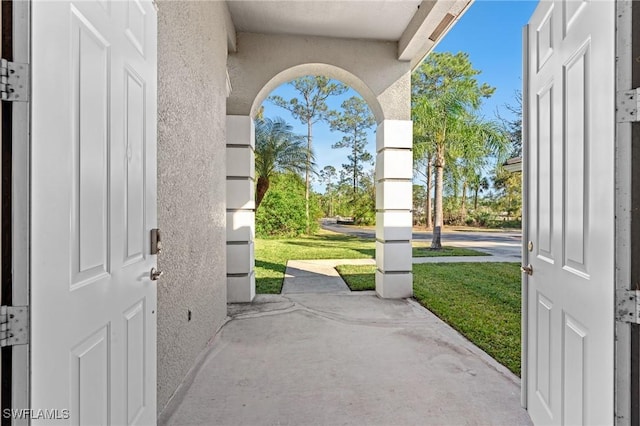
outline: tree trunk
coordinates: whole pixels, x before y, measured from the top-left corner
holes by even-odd
[[[474,211],[477,211],[478,205],[478,201],[479,185],[477,185],[474,189]]]
[[[256,189],[256,200],[255,211],[257,212],[258,208],[267,192],[270,186],[270,182],[268,177],[260,176],[258,179]]]
[[[468,182],[464,181],[462,187],[462,191],[461,206],[460,213],[461,219],[464,223],[466,219],[467,213],[466,205],[467,191],[467,183]]]
[[[354,131],[353,148],[352,152],[353,158],[353,168],[354,166],[353,175],[353,186],[354,204],[356,200],[355,201],[357,190],[357,127]]]
[[[329,213],[329,217],[333,217],[334,215],[333,210],[334,212],[333,205],[333,196],[334,195],[330,194],[330,200]]]
[[[426,204],[425,208],[426,214],[426,219],[425,224],[427,229],[432,229],[433,225],[433,216],[432,195],[431,193],[433,185],[432,182],[433,175],[432,164],[430,158],[427,163],[426,181],[427,185],[426,194]]]
[[[308,132],[308,148],[306,165],[305,178],[305,207],[306,227],[306,231],[307,235],[310,235],[310,217],[309,206],[310,184],[310,172],[311,160],[312,138],[312,124],[311,120],[307,120]]]
[[[435,198],[434,202],[435,214],[433,237],[431,245],[431,249],[439,250],[442,248],[441,239],[441,231],[443,223],[443,207],[442,203],[443,189],[443,179],[444,157],[444,153],[438,150],[439,151],[436,155],[434,167],[435,167]]]

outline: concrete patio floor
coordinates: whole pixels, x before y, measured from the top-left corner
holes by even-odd
[[[229,320],[214,339],[205,355],[175,396],[159,420],[160,424],[173,425],[464,425],[528,425],[530,421],[526,411],[521,408],[519,379],[432,314],[412,300],[381,300],[372,292],[292,293],[284,295],[258,295],[253,304],[229,304]]]

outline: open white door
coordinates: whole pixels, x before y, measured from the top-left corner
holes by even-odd
[[[156,424],[156,283],[150,279],[150,269],[156,265],[156,256],[150,254],[150,230],[156,227],[156,145],[157,15],[152,1],[79,1],[33,1],[32,6],[32,193],[31,241],[32,265],[31,288],[31,405],[33,409],[70,409],[71,424],[81,425],[130,424]]]
[[[611,1],[558,1],[540,3],[531,19],[528,30],[525,108],[530,113],[526,119],[526,182],[529,191],[527,212],[528,258],[533,274],[528,276],[527,359],[527,406],[534,424],[612,424],[614,419],[614,236],[615,60],[615,3]]]

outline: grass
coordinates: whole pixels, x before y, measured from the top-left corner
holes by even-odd
[[[344,259],[375,258],[375,240],[359,238],[342,234],[321,230],[316,235],[286,239],[265,239],[257,238],[255,242],[256,292],[264,294],[280,294],[287,261],[293,259],[299,260],[318,259]],[[486,253],[464,248],[446,247],[439,251],[432,251],[428,249],[430,243],[426,241],[414,242],[413,257],[450,256],[465,256],[486,255]]]
[[[430,242],[419,242],[413,241],[413,257],[432,257],[455,256],[490,256],[490,254],[476,250],[459,247],[444,246],[439,250],[434,250],[430,249]]]
[[[352,292],[353,291],[358,291],[375,290],[375,275],[376,265],[339,265],[335,268],[342,277]]]
[[[255,242],[256,293],[280,294],[287,261],[291,259],[301,260],[318,259],[348,259],[371,258],[375,257],[375,241],[363,239],[322,230],[317,234],[313,236],[284,239],[265,239],[257,238]]]
[[[519,263],[442,263],[440,264],[417,264],[413,266],[414,282],[414,297],[423,305],[517,375],[520,375],[521,337],[521,297]],[[343,265],[336,267],[352,290],[375,290],[375,266],[364,266]]]

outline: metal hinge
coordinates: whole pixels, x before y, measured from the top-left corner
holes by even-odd
[[[636,290],[629,290],[627,291],[623,291],[617,292],[616,313],[616,320],[636,324],[640,324],[640,291]]]
[[[0,306],[0,347],[27,344],[29,335],[28,330],[28,307],[24,306]]]
[[[28,64],[7,61],[6,59],[0,59],[0,88],[1,98],[3,101],[22,102],[26,102],[29,98],[28,94],[29,76],[29,68]]]
[[[640,88],[618,92],[617,122],[636,122],[640,121]]]

